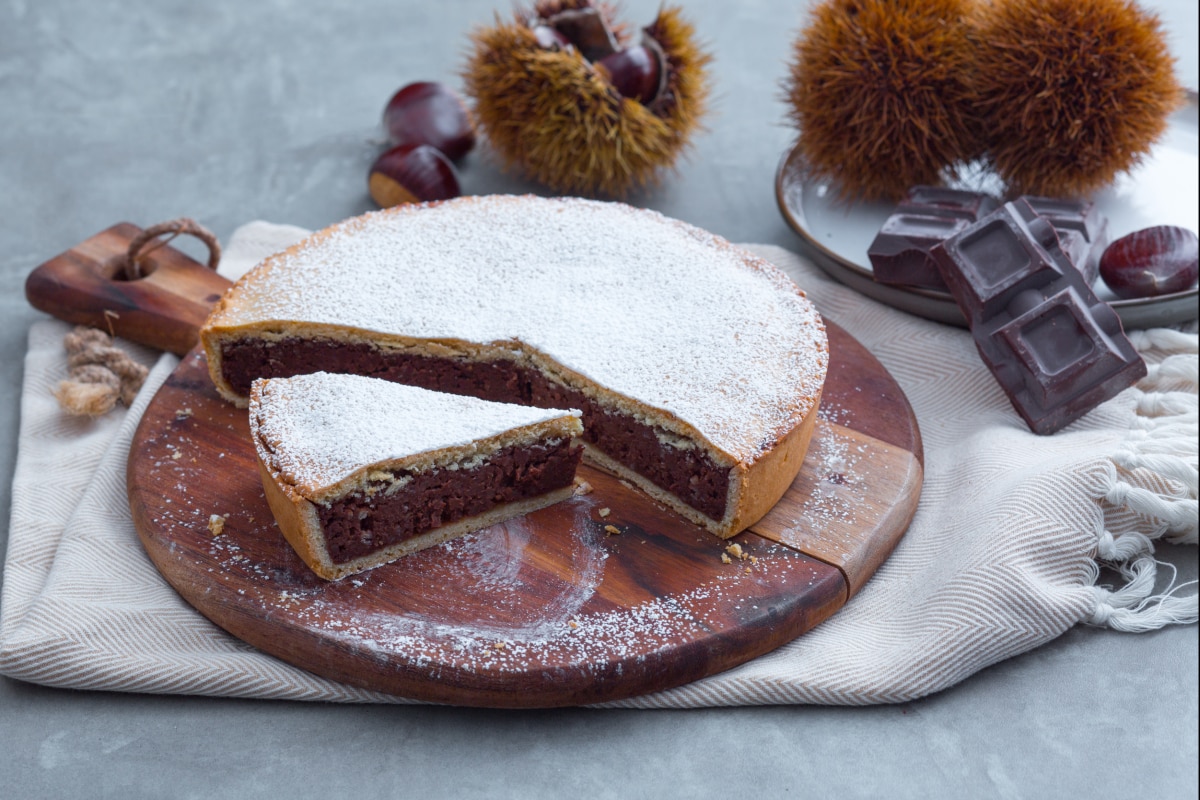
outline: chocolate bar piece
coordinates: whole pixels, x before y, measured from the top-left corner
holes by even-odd
[[[999,202],[992,196],[977,192],[930,186],[915,186],[910,189],[906,199],[897,205],[897,211],[905,213],[925,215],[949,219],[961,219],[973,222],[995,209]]]
[[[989,195],[967,191],[925,186],[911,188],[908,196],[887,219],[868,250],[875,280],[883,283],[947,291],[947,287],[929,253],[936,244],[961,232],[968,226],[995,209],[999,203]],[[1035,212],[1049,221],[1057,233],[1062,250],[1073,265],[1083,273],[1088,286],[1093,285],[1098,277],[1099,260],[1109,242],[1107,220],[1093,203],[1081,200],[1023,196]]]
[[[927,186],[916,186],[909,190],[907,199],[900,203],[881,228],[868,250],[875,280],[882,283],[903,285],[946,291],[946,286],[929,254],[932,247],[963,230],[982,216],[995,209],[998,203],[990,196],[974,192]]]
[[[1035,433],[1049,434],[1059,430],[1146,375],[1146,366],[1123,332],[1119,317],[1109,305],[1099,301],[1079,271],[1072,266],[1050,221],[1038,214],[1026,199],[1008,203],[931,250],[931,254],[951,292],[969,322],[979,352],[1022,418]]]
[[[1099,273],[1100,258],[1109,244],[1108,221],[1092,202],[1081,200],[1023,196],[1033,210],[1052,224],[1057,232],[1062,251],[1066,254],[1072,264],[1083,274],[1088,286],[1094,285]]]

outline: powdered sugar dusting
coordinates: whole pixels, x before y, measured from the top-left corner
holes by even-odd
[[[234,297],[208,324],[218,329],[294,321],[345,326],[388,334],[506,346],[526,345],[615,392],[678,416],[735,458],[752,460],[808,411],[826,372],[828,356],[823,326],[813,306],[778,269],[710,234],[651,212],[617,204],[573,199],[477,197],[430,206],[405,207],[369,214],[323,232],[294,251],[266,261],[237,286]]]
[[[820,478],[801,505],[802,512],[790,531],[785,532],[783,541],[793,541],[799,535],[837,539],[839,534],[856,532],[859,526],[857,516],[866,500],[867,487],[861,462],[870,455],[864,442],[840,435],[837,425],[822,426],[820,436],[814,436],[809,453],[815,464],[815,472]],[[821,419],[831,421],[838,419],[839,408],[831,407],[821,409]]]
[[[549,681],[558,680],[560,670],[599,676],[622,665],[642,663],[649,654],[672,650],[729,628],[732,619],[753,619],[771,614],[759,582],[788,585],[800,590],[818,580],[812,563],[771,542],[757,547],[756,566],[732,565],[690,587],[620,608],[592,599],[605,577],[605,562],[638,558],[637,551],[610,553],[581,516],[570,533],[574,581],[564,581],[555,594],[543,582],[531,587],[523,585],[521,567],[525,563],[522,521],[515,521],[445,543],[431,551],[463,573],[463,581],[489,597],[490,614],[471,618],[462,611],[473,606],[465,597],[462,609],[447,609],[447,596],[440,594],[432,613],[383,611],[353,598],[371,594],[375,580],[386,580],[386,568],[359,575],[352,584],[298,587],[282,582],[261,589],[289,617],[327,637],[373,653],[435,681],[457,675],[541,675]],[[247,567],[237,552],[214,549],[234,570]],[[714,564],[720,544],[714,542]],[[616,572],[628,569],[614,563]]]
[[[262,440],[271,443],[271,460],[285,479],[305,492],[317,492],[357,471],[388,460],[472,443],[523,426],[532,425],[576,412],[522,406],[442,393],[367,377],[319,373],[260,382],[261,400],[251,408],[250,418]]]

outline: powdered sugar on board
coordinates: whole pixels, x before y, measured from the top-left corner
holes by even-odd
[[[271,446],[270,459],[283,478],[309,495],[340,481],[355,472],[381,462],[452,447],[462,447],[522,427],[534,425],[568,415],[579,416],[578,411],[535,408],[437,392],[368,377],[317,373],[261,382],[259,399],[250,409],[251,427],[262,440]]]
[[[887,555],[897,538],[871,534],[877,530],[892,530],[907,524],[919,497],[924,468],[916,454],[856,430],[855,412],[833,398],[823,401],[804,467],[792,487],[772,510],[753,526],[752,531],[844,569],[854,591],[861,587]]]
[[[871,445],[846,434],[847,429],[835,423],[844,412],[832,404],[828,404],[819,411],[822,422],[831,423],[822,425],[812,441],[808,457],[813,460],[815,474],[821,478],[800,504],[800,511],[783,541],[790,542],[803,536],[836,537],[840,534],[851,535],[858,527],[857,515],[866,505],[869,482],[862,468],[862,461],[871,457]]]
[[[512,346],[523,344],[614,391],[678,416],[735,458],[751,460],[808,412],[827,371],[828,353],[822,322],[812,305],[781,271],[711,234],[647,210],[573,198],[475,197],[430,206],[400,207],[359,217],[320,233],[289,252],[268,260],[239,282],[209,326],[218,331],[293,321],[342,326],[408,337]]]
[[[578,498],[571,501],[575,523],[563,536],[562,557],[571,566],[560,583],[547,584],[544,574],[531,574],[528,549],[535,534],[520,518],[448,542],[410,558],[333,583],[309,580],[303,571],[289,576],[254,563],[234,540],[216,536],[209,547],[217,573],[251,572],[265,581],[256,589],[261,602],[276,609],[276,613],[323,636],[402,664],[434,682],[464,676],[543,674],[553,681],[557,670],[598,674],[646,662],[646,654],[678,645],[680,639],[699,639],[729,626],[731,618],[769,618],[776,599],[762,584],[782,584],[797,589],[823,580],[813,563],[786,547],[765,541],[748,546],[752,558],[721,566],[724,542],[703,535],[713,566],[705,578],[686,590],[650,597],[628,607],[616,607],[598,593],[610,564],[618,575],[629,571],[654,544],[634,537],[617,542],[591,521],[592,504]],[[381,587],[398,579],[411,586],[423,609],[381,609],[374,601]]]

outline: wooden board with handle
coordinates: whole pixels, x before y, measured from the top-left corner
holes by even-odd
[[[846,332],[829,323],[831,363],[818,427],[800,475],[775,509],[751,529],[728,541],[717,539],[613,477],[586,466],[579,473],[592,490],[540,511],[337,582],[324,582],[308,571],[275,528],[258,476],[245,413],[220,399],[211,385],[203,353],[193,348],[150,402],[134,438],[126,472],[134,525],[152,561],[179,594],[218,626],[267,653],[326,677],[368,689],[434,702],[495,707],[540,707],[603,702],[678,686],[720,672],[784,645],[838,611],[890,554],[915,512],[922,482],[921,443],[916,420],[900,388],[877,360]],[[38,268],[26,283],[30,303],[57,316],[106,328],[140,342],[179,352],[195,342],[196,329],[227,281],[170,247],[159,248],[140,281],[115,280],[112,263],[139,229],[122,223]]]

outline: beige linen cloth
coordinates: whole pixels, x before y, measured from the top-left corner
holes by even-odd
[[[1197,620],[1195,587],[1167,585],[1152,552],[1158,539],[1194,544],[1197,540],[1197,336],[1165,329],[1131,334],[1149,364],[1149,377],[1055,436],[1037,437],[1028,431],[981,362],[969,334],[879,305],[831,280],[803,259],[779,247],[750,247],[791,274],[827,316],[859,339],[895,375],[915,409],[924,439],[926,472],[923,496],[909,532],[868,585],[835,616],[798,640],[738,668],[677,689],[615,703],[620,706],[671,707],[796,703],[857,704],[905,701],[951,686],[984,667],[1039,646],[1080,623],[1137,631]],[[362,702],[409,702],[331,682],[252,649],[207,621],[184,602],[158,574],[142,549],[130,519],[124,484],[126,457],[134,428],[147,402],[178,360],[122,344],[154,369],[132,408],[90,421],[62,414],[50,392],[67,371],[61,342],[68,326],[44,320],[30,330],[8,551],[0,607],[0,673],[52,686],[144,692]],[[250,223],[231,238],[222,271],[233,276],[306,233],[290,226]],[[1109,567],[1117,585],[1096,586],[1100,564]]]

